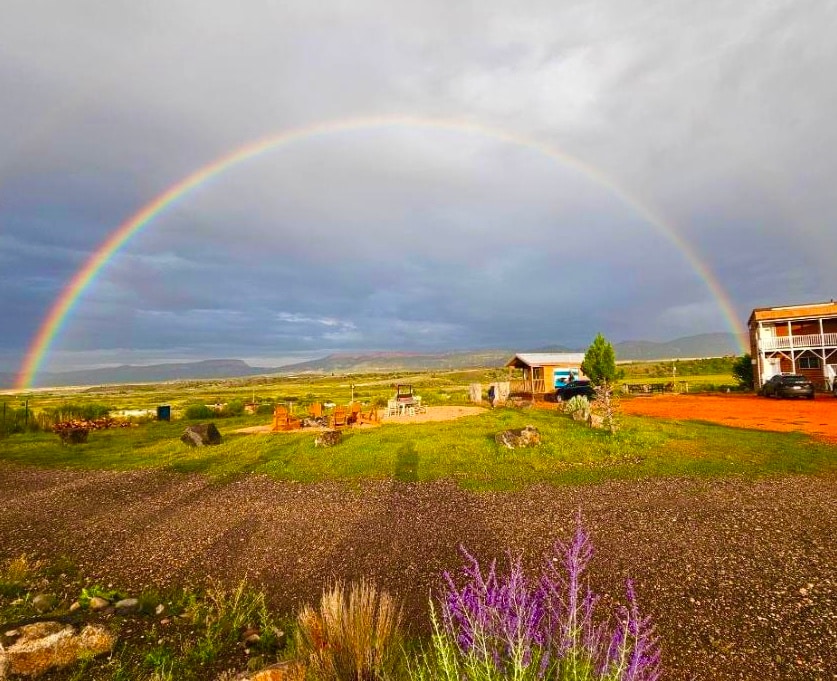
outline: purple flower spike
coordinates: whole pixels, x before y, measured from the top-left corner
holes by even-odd
[[[465,563],[459,575],[461,582],[445,571],[439,634],[455,652],[460,668],[458,679],[480,678],[478,670],[521,678],[546,680],[569,677],[576,670],[584,670],[589,678],[619,681],[658,681],[660,673],[660,647],[649,618],[640,615],[632,581],[627,582],[627,604],[620,609],[610,631],[607,622],[595,616],[599,598],[586,586],[585,571],[593,555],[593,546],[578,514],[571,543],[556,541],[554,556],[547,560],[538,579],[530,580],[523,570],[521,557],[508,554],[506,572],[499,572],[494,560],[485,572],[475,557],[462,548]]]

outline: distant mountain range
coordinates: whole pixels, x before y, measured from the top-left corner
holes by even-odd
[[[241,360],[227,359],[149,365],[145,366],[131,365],[67,372],[41,373],[37,379],[37,387],[117,384],[134,383],[152,383],[181,380],[243,377],[255,375],[313,373],[368,373],[380,371],[452,370],[476,367],[501,367],[517,352],[584,352],[585,348],[572,348],[561,346],[550,346],[541,348],[504,349],[432,353],[376,352],[336,353],[320,359],[276,367],[254,367]],[[713,333],[685,337],[666,342],[638,341],[625,341],[613,344],[618,361],[713,357],[740,354],[739,340],[731,333]],[[13,373],[0,373],[0,388],[11,388],[16,380]]]

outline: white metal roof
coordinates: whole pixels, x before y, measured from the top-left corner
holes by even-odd
[[[572,365],[580,365],[584,359],[585,353],[517,353],[507,364],[507,366],[513,363],[516,359],[530,366],[551,366]]]

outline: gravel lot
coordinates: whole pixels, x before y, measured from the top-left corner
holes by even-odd
[[[289,609],[314,598],[329,579],[368,576],[405,598],[411,621],[424,627],[427,598],[443,569],[459,566],[458,545],[462,543],[482,559],[501,555],[505,549],[524,552],[528,563],[538,563],[557,537],[568,538],[576,509],[581,509],[597,550],[590,579],[607,607],[623,600],[623,579],[633,576],[643,610],[653,615],[662,639],[667,679],[837,679],[837,479],[833,477],[786,477],[755,481],[656,480],[571,488],[536,487],[516,493],[469,493],[448,482],[421,484],[374,480],[351,486],[338,483],[307,485],[252,476],[217,484],[200,477],[148,471],[126,473],[43,470],[0,463],[0,560],[25,552],[47,558],[68,554],[92,579],[136,591],[146,585],[199,584],[212,577],[234,584],[245,576],[266,589],[276,606]]]

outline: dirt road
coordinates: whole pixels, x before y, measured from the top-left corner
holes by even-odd
[[[736,427],[778,431],[801,431],[819,436],[837,442],[837,399],[829,395],[818,395],[815,400],[789,400],[771,399],[749,395],[693,395],[674,394],[624,399],[621,403],[624,413],[685,420],[703,420]]]
[[[597,552],[592,565],[592,582],[608,610],[623,599],[625,577],[634,577],[642,609],[652,615],[662,638],[667,679],[697,681],[707,679],[833,679],[837,673],[837,543],[836,477],[789,477],[756,481],[637,480],[576,488],[539,486],[517,493],[470,493],[447,481],[426,484],[370,480],[351,486],[339,483],[299,484],[250,475],[227,483],[213,483],[203,477],[156,471],[119,472],[42,470],[0,463],[0,561],[23,553],[49,559],[66,554],[94,581],[134,592],[147,585],[194,584],[213,578],[234,585],[244,577],[265,588],[274,605],[288,611],[315,597],[326,583],[338,577],[349,580],[367,576],[405,598],[410,622],[426,623],[427,598],[443,570],[462,565],[457,546],[463,544],[482,560],[524,550],[527,563],[539,563],[556,538],[568,538],[576,510],[581,509]]]

